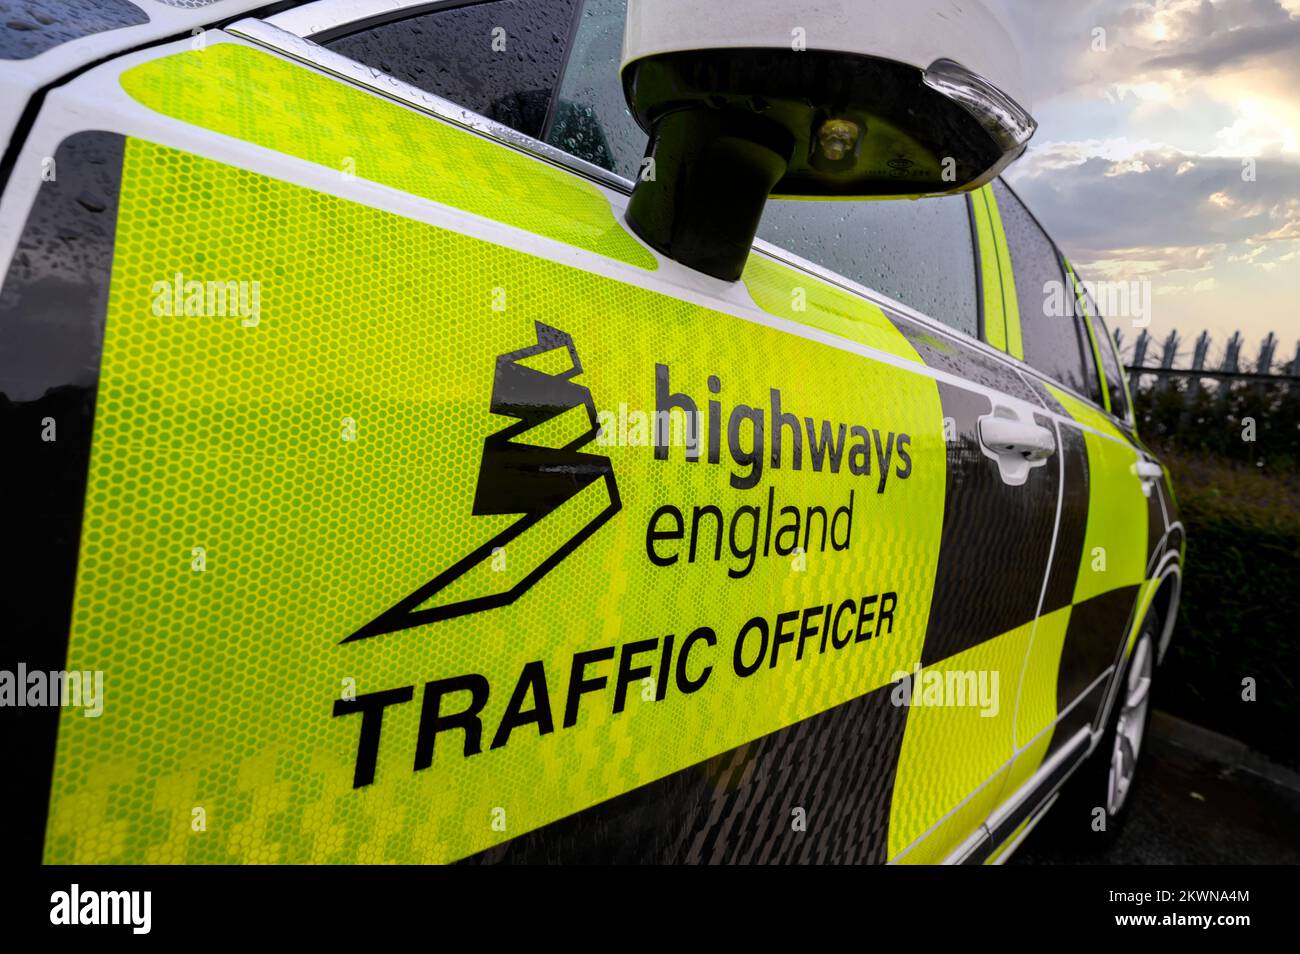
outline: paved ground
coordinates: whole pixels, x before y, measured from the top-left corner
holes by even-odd
[[[1099,852],[1071,843],[1056,812],[1051,812],[1026,839],[1011,862],[1022,864],[1300,864],[1300,777],[1268,764],[1242,746],[1156,712],[1144,749],[1145,773],[1133,791],[1132,816],[1112,846]]]

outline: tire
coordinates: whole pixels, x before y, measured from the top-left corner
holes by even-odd
[[[1119,681],[1118,689],[1099,744],[1069,782],[1054,813],[1060,815],[1064,834],[1071,842],[1089,853],[1106,850],[1119,838],[1130,815],[1135,791],[1141,787],[1143,762],[1141,757],[1150,720],[1151,695],[1160,627],[1157,615],[1149,611]]]

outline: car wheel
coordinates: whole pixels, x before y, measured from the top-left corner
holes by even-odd
[[[1130,658],[1125,677],[1115,704],[1114,725],[1111,733],[1106,810],[1110,818],[1117,818],[1123,810],[1136,779],[1138,762],[1149,721],[1150,699],[1155,653],[1153,626],[1148,624],[1143,627]]]
[[[1101,851],[1111,846],[1120,834],[1129,815],[1135,788],[1140,787],[1143,763],[1141,756],[1150,718],[1151,698],[1159,626],[1156,614],[1149,612],[1123,671],[1118,691],[1098,747],[1078,770],[1062,792],[1061,802],[1052,810],[1064,840],[1085,852]]]

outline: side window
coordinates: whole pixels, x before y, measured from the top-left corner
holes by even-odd
[[[1025,358],[1028,364],[1100,404],[1101,398],[1099,381],[1086,332],[1079,317],[1073,288],[1068,283],[1056,248],[1023,204],[999,179],[994,181],[993,187],[1012,261]]]
[[[1084,296],[1101,357],[1102,370],[1112,412],[1118,418],[1125,419],[1130,416],[1126,401],[1126,394],[1122,378],[1123,371],[1119,361],[1117,348],[1111,333],[1091,296],[1086,291]]]
[[[978,330],[974,257],[966,200],[962,196],[916,202],[769,201],[757,235],[976,337]],[[629,113],[618,74],[627,0],[583,0],[570,56],[560,86],[556,108],[544,138],[549,144],[631,180],[637,178],[648,138]]]
[[[555,114],[545,137],[546,142],[571,154],[630,179],[635,179],[646,150],[648,137],[635,121],[627,108],[619,73],[627,0],[583,0],[571,54],[562,80]]]
[[[618,71],[628,0],[480,0],[319,40],[329,49],[447,99],[626,178],[636,179],[648,140],[627,109]],[[970,221],[964,196],[911,202],[769,201],[758,236],[908,305],[973,337],[978,335],[977,289]]]
[[[542,139],[551,120],[574,17],[581,0],[489,0],[436,10],[422,15],[368,27],[317,42],[333,51],[472,110],[537,139]]]
[[[758,231],[759,237],[877,291],[973,337],[979,334],[975,263],[968,206],[964,195],[913,201],[768,201]]]

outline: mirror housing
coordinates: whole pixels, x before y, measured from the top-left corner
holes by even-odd
[[[642,239],[667,256],[724,281],[740,278],[768,196],[818,198],[919,198],[972,190],[989,182],[1023,153],[1037,125],[1017,100],[1024,90],[1014,44],[993,15],[974,0],[629,0],[621,73],[625,95],[633,116],[651,138],[627,212],[627,222]]]

